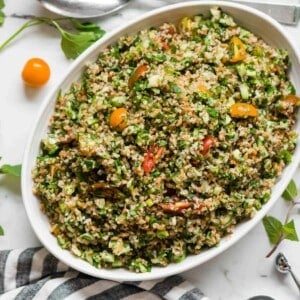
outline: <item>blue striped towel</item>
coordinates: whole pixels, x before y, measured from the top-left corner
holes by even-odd
[[[120,299],[133,300],[144,299],[155,300],[159,299],[202,300],[208,300],[199,289],[192,285],[182,277],[177,275],[158,280],[121,283],[92,277],[78,272],[70,268],[58,260],[48,252],[45,248],[38,247],[32,248],[0,251],[0,299],[10,300],[14,299],[21,300],[28,300],[32,299],[39,300],[80,300],[84,299],[95,300],[114,300]]]

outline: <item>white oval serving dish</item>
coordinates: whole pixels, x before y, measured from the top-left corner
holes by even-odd
[[[39,152],[40,142],[45,135],[50,117],[53,111],[56,98],[59,90],[65,91],[74,81],[78,80],[87,62],[95,61],[100,51],[117,40],[123,35],[133,33],[148,27],[158,25],[164,22],[178,22],[182,17],[195,15],[199,13],[208,14],[209,8],[213,6],[219,6],[225,12],[233,16],[237,23],[261,37],[268,43],[276,47],[288,49],[292,64],[290,77],[296,89],[300,92],[300,56],[281,26],[269,16],[249,7],[227,2],[193,1],[164,7],[150,12],[120,28],[108,34],[90,48],[75,61],[67,71],[61,83],[50,92],[30,136],[25,151],[22,172],[22,190],[23,200],[27,214],[33,229],[41,242],[52,254],[66,264],[77,270],[93,276],[120,281],[135,281],[155,279],[186,271],[205,262],[219,254],[235,243],[257,224],[280,196],[289,182],[300,161],[300,149],[299,142],[293,157],[292,162],[286,167],[283,174],[273,188],[271,199],[262,208],[253,219],[239,224],[232,235],[223,238],[218,246],[207,250],[203,250],[200,254],[188,257],[180,263],[171,264],[164,268],[155,267],[148,273],[134,273],[124,269],[98,269],[81,259],[75,257],[69,251],[61,249],[57,243],[56,239],[49,231],[50,227],[47,218],[40,210],[39,199],[33,195],[32,190],[33,182],[31,176],[31,172],[34,166],[36,158]],[[295,129],[300,130],[300,118]]]

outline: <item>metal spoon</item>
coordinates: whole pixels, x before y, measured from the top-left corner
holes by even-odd
[[[290,273],[300,292],[300,283],[298,279],[297,279],[295,275],[292,271],[291,267],[288,262],[285,256],[281,253],[279,253],[276,257],[275,263],[276,267],[276,269],[280,272],[285,274]]]
[[[76,18],[92,18],[96,17],[103,16],[116,11],[125,6],[130,0],[38,0],[44,7],[53,12],[64,16]]]

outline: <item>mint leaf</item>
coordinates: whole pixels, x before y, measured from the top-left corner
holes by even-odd
[[[1,167],[0,168],[0,174],[5,174],[14,176],[19,177],[21,176],[21,165],[13,165],[5,164]]]
[[[296,197],[298,193],[296,185],[293,179],[289,182],[289,183],[287,187],[283,193],[282,196],[285,200],[290,201],[291,201]]]
[[[282,226],[282,231],[285,239],[287,239],[293,241],[299,241],[295,227],[294,220],[291,220],[291,221],[287,223]]]
[[[283,226],[281,222],[277,219],[271,216],[265,216],[262,221],[267,234],[270,242],[271,244],[275,244],[279,242],[281,238],[282,234],[282,228]]]
[[[4,234],[4,230],[0,224],[0,236],[3,236]]]

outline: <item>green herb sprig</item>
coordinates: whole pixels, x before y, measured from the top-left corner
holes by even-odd
[[[5,15],[3,11],[4,6],[5,8],[4,0],[0,0],[0,25],[1,27],[4,23],[5,19]]]
[[[265,216],[263,219],[263,224],[271,244],[274,245],[270,252],[265,257],[270,257],[274,253],[281,242],[285,239],[293,241],[299,241],[299,240],[295,226],[294,220],[290,220],[290,216],[292,211],[295,206],[300,204],[300,202],[294,200],[298,195],[298,191],[294,180],[291,180],[287,187],[282,196],[285,200],[289,202],[289,205],[285,220],[282,222],[276,218],[272,216]]]
[[[20,164],[16,165],[13,165],[5,164],[0,167],[0,174],[4,174],[11,175],[16,177],[20,177],[21,175],[21,166]]]
[[[71,18],[58,18],[54,19],[45,17],[33,17],[22,25],[22,26],[5,41],[0,45],[0,52],[4,49],[21,33],[28,28],[33,26],[45,24],[54,27],[60,33],[61,39],[61,47],[65,55],[69,59],[74,59],[78,56],[95,42],[101,38],[105,34],[104,30],[95,24],[90,22],[85,23],[81,23]]]
[[[13,176],[18,177],[22,176],[21,175],[21,168],[22,168],[20,164],[15,165],[5,164],[0,167],[0,174],[4,174]],[[0,224],[0,236],[3,236],[4,234],[4,230],[2,226]],[[1,160],[1,156],[0,158]]]

